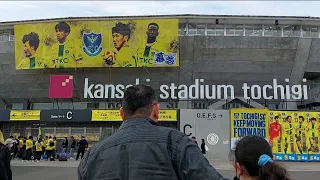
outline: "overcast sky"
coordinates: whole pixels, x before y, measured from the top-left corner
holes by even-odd
[[[111,16],[134,15],[150,15],[173,14],[204,14],[227,15],[250,15],[297,16],[314,16],[319,17],[320,15],[319,6],[320,8],[320,2],[304,1],[234,1],[236,2],[228,1],[145,1],[94,1],[92,2],[86,1],[27,1],[17,2],[19,1],[0,1],[0,22],[8,21],[51,18],[63,17],[92,16]]]

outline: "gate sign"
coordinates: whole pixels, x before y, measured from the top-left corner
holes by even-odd
[[[42,110],[41,113],[41,121],[52,122],[90,122],[91,120],[91,110],[72,110],[62,109],[59,109],[55,110]]]

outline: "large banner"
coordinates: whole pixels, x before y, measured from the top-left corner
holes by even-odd
[[[236,142],[241,138],[246,136],[255,135],[263,137],[267,139],[269,138],[268,129],[267,130],[268,124],[268,109],[264,109],[244,108],[237,108],[235,109],[231,109],[231,113],[230,117],[231,121],[231,149],[234,149],[236,145]]]
[[[270,143],[276,160],[293,161],[320,161],[319,144],[319,122],[320,112],[309,112],[287,111],[270,111],[269,114],[270,119],[269,120],[270,124],[269,125]]]
[[[10,115],[10,121],[26,121],[30,120],[31,121],[36,120],[40,120],[40,110],[11,110]]]
[[[92,121],[122,121],[122,119],[120,115],[120,111],[118,110],[92,110]],[[177,121],[177,111],[175,110],[160,110],[159,115],[159,121]]]
[[[64,68],[87,67],[174,67],[179,66],[179,44],[178,29],[179,19],[147,19],[145,20],[108,20],[101,21],[67,21],[43,23],[25,24],[19,24],[14,26],[15,40],[15,55],[16,69]]]

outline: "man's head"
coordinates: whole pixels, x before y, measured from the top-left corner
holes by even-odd
[[[279,116],[275,116],[274,118],[276,123],[279,123]]]
[[[310,117],[311,124],[314,125],[316,124],[316,118],[312,117],[311,119]]]
[[[72,141],[74,138],[72,135],[71,137]]]
[[[39,46],[40,41],[39,39],[39,35],[37,33],[31,32],[31,33],[24,35],[22,39],[22,43],[24,44],[24,50],[26,57],[30,57],[34,55],[36,52]]]
[[[131,32],[129,25],[118,22],[115,27],[112,28],[112,34],[114,47],[118,50],[119,50],[128,42],[130,38]]]
[[[48,136],[45,136],[45,139],[48,139]]]
[[[292,117],[291,116],[287,116],[286,119],[287,122],[291,123],[292,121]]]
[[[301,125],[304,121],[304,117],[303,116],[299,116],[299,122]]]
[[[85,136],[82,136],[82,139],[85,139]]]
[[[191,140],[194,142],[196,142],[196,137],[192,137]]]
[[[32,140],[34,138],[31,136],[29,136],[29,140]]]
[[[60,43],[64,43],[67,39],[67,37],[70,33],[70,26],[65,22],[59,22],[55,27],[56,35],[57,39]]]
[[[120,112],[121,116],[124,121],[130,118],[138,117],[149,118],[157,122],[159,117],[159,105],[157,102],[157,98],[154,90],[152,87],[145,85],[140,84],[138,85],[132,86],[127,88],[124,94],[123,103],[122,101],[123,106],[120,108]]]
[[[152,43],[156,41],[156,39],[159,34],[159,27],[157,23],[151,23],[148,25],[148,29],[147,34],[148,38],[147,43]]]

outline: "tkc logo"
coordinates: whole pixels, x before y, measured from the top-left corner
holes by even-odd
[[[72,98],[73,96],[73,76],[71,75],[52,75],[50,78],[49,97],[50,98]]]

